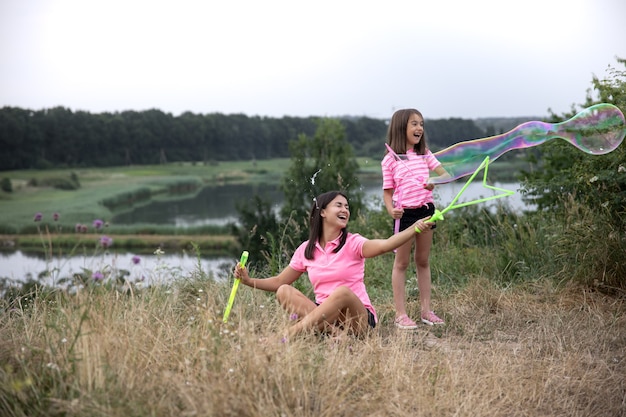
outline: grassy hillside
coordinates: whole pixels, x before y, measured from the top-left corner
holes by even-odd
[[[413,332],[395,330],[390,276],[394,258],[391,253],[366,261],[366,285],[381,322],[366,338],[324,338],[314,335],[282,341],[289,319],[276,304],[274,295],[240,287],[229,323],[221,322],[231,283],[197,270],[161,285],[147,286],[140,276],[107,276],[101,282],[80,274],[65,278],[65,287],[44,287],[35,280],[21,286],[0,279],[0,415],[11,417],[34,416],[277,416],[415,416],[467,415],[506,416],[623,416],[626,387],[626,295],[618,277],[608,277],[601,265],[610,261],[608,240],[620,237],[590,209],[574,205],[556,216],[543,213],[516,215],[506,212],[486,213],[475,206],[452,211],[437,227],[431,257],[434,308],[447,325],[433,328],[424,326]],[[190,179],[201,182],[254,180],[279,176],[276,170],[259,164],[252,167],[238,166],[217,179],[207,167],[194,166],[125,168],[79,171],[84,202],[73,201],[74,193],[24,185],[2,201],[0,207],[22,213],[31,226],[34,211],[52,201],[62,202],[64,208],[98,207],[97,200],[139,187],[167,190],[167,185]],[[386,213],[372,211],[350,220],[350,229],[371,238],[388,236],[390,223]],[[407,281],[408,313],[415,318],[420,310],[414,267],[410,268]],[[271,271],[255,269],[255,259],[264,255],[253,252],[249,264],[253,277],[271,276]],[[27,183],[34,175],[48,176],[51,172],[13,173]],[[285,253],[279,240],[271,253]],[[380,166],[367,163],[372,175]],[[288,256],[275,261],[283,267]],[[171,274],[165,265],[158,274]],[[307,289],[305,277],[297,285]]]
[[[390,299],[374,301],[382,321],[370,335],[360,341],[352,338],[326,339],[313,335],[286,341],[281,336],[289,321],[270,295],[244,287],[239,290],[232,316],[227,324],[222,323],[221,316],[230,288],[199,275],[165,288],[141,289],[134,287],[126,293],[110,288],[90,288],[71,295],[58,293],[25,298],[19,303],[5,304],[0,335],[0,414],[7,417],[70,416],[357,416],[437,416],[460,415],[501,416],[615,416],[624,415],[626,322],[624,302],[597,292],[588,292],[574,286],[558,289],[548,282],[529,282],[524,287],[497,286],[487,277],[476,277],[461,288],[436,289],[434,301],[448,325],[411,331],[396,330],[392,324],[393,311]],[[410,314],[416,314],[420,307],[413,301],[408,304]]]

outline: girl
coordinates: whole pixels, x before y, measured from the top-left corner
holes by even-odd
[[[397,154],[403,154],[407,159],[397,160],[390,151],[386,153],[381,163],[383,179],[383,198],[388,214],[400,224],[398,230],[402,231],[411,226],[416,220],[432,216],[435,210],[432,192],[434,184],[427,184],[430,170],[440,175],[448,174],[427,147],[424,129],[424,120],[421,113],[414,109],[404,109],[394,112],[387,132],[387,144]],[[414,238],[407,241],[397,249],[392,272],[392,284],[396,312],[395,325],[401,329],[417,329],[417,324],[407,316],[405,304],[406,294],[405,290],[406,274],[412,247],[415,242],[414,260],[416,267],[421,306],[421,322],[430,325],[445,323],[430,309],[431,277],[429,257],[433,236],[434,223],[431,228],[423,233],[415,234]]]
[[[424,219],[418,220],[403,232],[384,239],[376,239],[370,240],[358,234],[354,234],[347,231],[350,212],[347,197],[339,191],[332,191],[317,196],[311,209],[309,239],[301,244],[296,250],[288,266],[276,276],[263,279],[251,279],[246,268],[237,264],[234,274],[245,285],[267,291],[276,292],[276,297],[281,306],[291,314],[296,314],[299,320],[289,329],[288,337],[310,330],[333,333],[338,329],[346,329],[349,334],[360,336],[376,325],[378,319],[374,308],[371,303],[364,284],[365,259],[388,252],[410,241],[418,233],[425,233],[433,226]],[[315,293],[315,303],[291,285],[305,272],[307,272]]]

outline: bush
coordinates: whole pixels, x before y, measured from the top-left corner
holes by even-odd
[[[71,178],[51,178],[44,180],[43,185],[47,185],[57,189],[66,190],[75,190],[79,188],[79,185],[74,182]]]
[[[540,169],[524,173],[524,186],[527,192],[527,197],[536,203],[539,211],[544,211],[544,221],[549,223],[556,238],[554,250],[562,269],[555,274],[566,280],[571,280],[608,289],[626,288],[626,267],[623,258],[626,242],[623,237],[626,224],[626,164],[626,148],[623,143],[611,152],[601,155],[588,155],[566,143],[560,141],[541,146],[541,153],[536,162],[540,162]],[[603,79],[594,78],[593,83],[596,96],[595,100],[589,92],[586,101],[581,107],[585,108],[600,103],[611,103],[623,111],[626,107],[626,71],[609,68],[610,77]],[[574,109],[571,113],[560,116],[552,115],[555,122],[574,116]],[[618,58],[618,63],[626,66],[626,60]]]
[[[12,184],[10,179],[5,177],[0,182],[0,188],[4,191],[10,193],[13,191]]]

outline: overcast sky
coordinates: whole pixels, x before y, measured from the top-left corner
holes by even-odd
[[[593,76],[606,77],[608,65],[622,69],[615,57],[626,58],[626,0],[528,0],[515,2],[500,0],[361,1],[235,0],[0,0],[0,106],[14,106],[36,110],[58,106],[93,112],[157,109],[177,115],[188,110],[195,113],[242,113],[252,116],[331,116],[348,115],[388,118],[396,108],[417,107],[426,118],[547,116],[548,108],[560,114],[583,102]]]

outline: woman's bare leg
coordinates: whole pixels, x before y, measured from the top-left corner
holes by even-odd
[[[356,335],[362,334],[368,327],[368,313],[361,301],[351,290],[344,286],[340,286],[321,304],[317,306],[299,322],[292,326],[289,330],[289,335],[292,336],[309,329],[316,329],[322,331],[327,330],[336,323],[343,324],[352,333]]]
[[[297,289],[290,285],[281,285],[276,292],[276,297],[279,303],[284,309],[290,313],[295,313],[299,318],[303,318],[316,308],[317,305]]]

